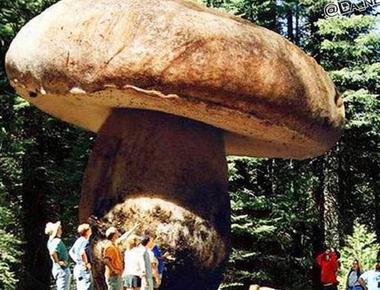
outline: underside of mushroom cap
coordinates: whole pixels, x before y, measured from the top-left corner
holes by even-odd
[[[10,81],[20,95],[44,111],[63,120],[93,131],[97,132],[113,108],[130,108],[160,111],[185,117],[203,122],[225,130],[226,154],[265,157],[277,157],[301,159],[322,154],[336,142],[344,119],[343,103],[327,73],[311,58],[284,38],[268,30],[232,16],[181,0],[62,0],[32,20],[21,30],[12,43],[6,57],[6,68]]]

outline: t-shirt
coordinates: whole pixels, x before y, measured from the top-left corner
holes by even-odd
[[[358,281],[359,276],[360,278],[360,273],[359,273],[355,271],[350,271],[349,276],[348,274],[347,285],[348,287],[352,287],[358,285],[360,285]]]
[[[111,242],[110,242],[106,244],[106,245],[103,252],[103,258],[108,258],[113,269],[117,270],[121,273],[123,270],[123,264],[121,254],[119,249]],[[106,269],[105,276],[108,277],[110,276],[115,273],[111,273],[109,267],[106,266]]]
[[[81,257],[81,253],[82,254],[84,250],[86,254],[89,262],[92,264],[93,262],[93,257],[92,252],[89,241],[85,238],[83,237],[79,237],[75,242],[70,251],[71,252],[73,253],[74,262],[77,264],[83,264],[83,261]]]
[[[367,285],[368,290],[380,290],[380,271],[371,270],[362,274],[360,277],[361,278],[366,282],[366,287]]]
[[[124,275],[132,275],[145,276],[149,279],[153,278],[152,277],[151,258],[155,259],[152,252],[151,257],[147,249],[144,246],[140,245],[139,246],[125,252],[125,266]]]
[[[47,245],[48,249],[50,254],[57,253],[57,254],[59,261],[64,261],[66,264],[68,260],[68,252],[66,247],[62,241],[61,239],[56,237],[57,238],[50,239],[48,240]]]
[[[154,255],[158,261],[158,273],[161,274],[163,273],[164,269],[164,263],[162,258],[162,254],[158,245],[156,245],[152,248],[152,253],[153,251]]]
[[[146,272],[144,260],[141,251],[136,247],[129,250],[125,251],[124,258],[125,266],[123,275],[132,275],[141,276],[145,275],[145,270]]]

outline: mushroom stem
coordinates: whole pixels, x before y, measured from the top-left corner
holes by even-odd
[[[163,284],[159,289],[172,290],[217,289],[221,281],[230,246],[230,206],[227,185],[227,170],[224,146],[223,131],[205,124],[180,117],[158,112],[139,110],[114,110],[104,124],[99,133],[85,173],[80,204],[80,221],[85,222],[92,214],[100,219],[100,223],[106,227],[112,224],[123,230],[129,230],[137,221],[140,225],[136,233],[141,234],[146,231],[155,233],[162,250],[175,259],[167,262],[167,270],[164,274]],[[98,278],[103,274],[98,268],[97,272]],[[104,289],[98,285],[97,289]]]

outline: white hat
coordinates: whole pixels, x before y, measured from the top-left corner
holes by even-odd
[[[55,222],[57,223],[48,222],[46,225],[45,230],[45,234],[49,235],[51,237],[49,238],[53,238],[56,237],[58,230],[61,226],[61,222],[59,221]]]
[[[113,227],[111,227],[107,229],[105,234],[107,239],[108,238],[109,238],[110,235],[115,233],[118,232],[117,228],[112,226]]]

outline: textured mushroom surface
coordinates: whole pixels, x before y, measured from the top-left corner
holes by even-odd
[[[140,235],[146,232],[157,235],[161,249],[174,258],[167,263],[162,290],[217,290],[221,281],[230,250],[230,200],[228,192],[228,170],[225,156],[223,135],[222,131],[206,124],[169,114],[144,110],[129,110],[122,109],[114,111],[99,131],[87,167],[83,182],[79,207],[79,222],[86,222],[97,216],[98,224],[107,227],[114,225],[126,232],[135,223],[140,225],[136,233]],[[105,276],[100,267],[94,267],[95,280],[99,281]],[[101,250],[93,257],[102,264]],[[99,284],[95,289],[107,289]]]
[[[12,84],[22,96],[43,110],[63,120],[97,132],[113,108],[132,108],[154,110],[186,117],[225,129],[226,154],[275,157],[305,158],[323,153],[336,142],[344,117],[343,103],[326,73],[314,60],[284,38],[277,34],[236,17],[181,0],[62,0],[29,22],[12,42],[6,58],[6,69]]]

